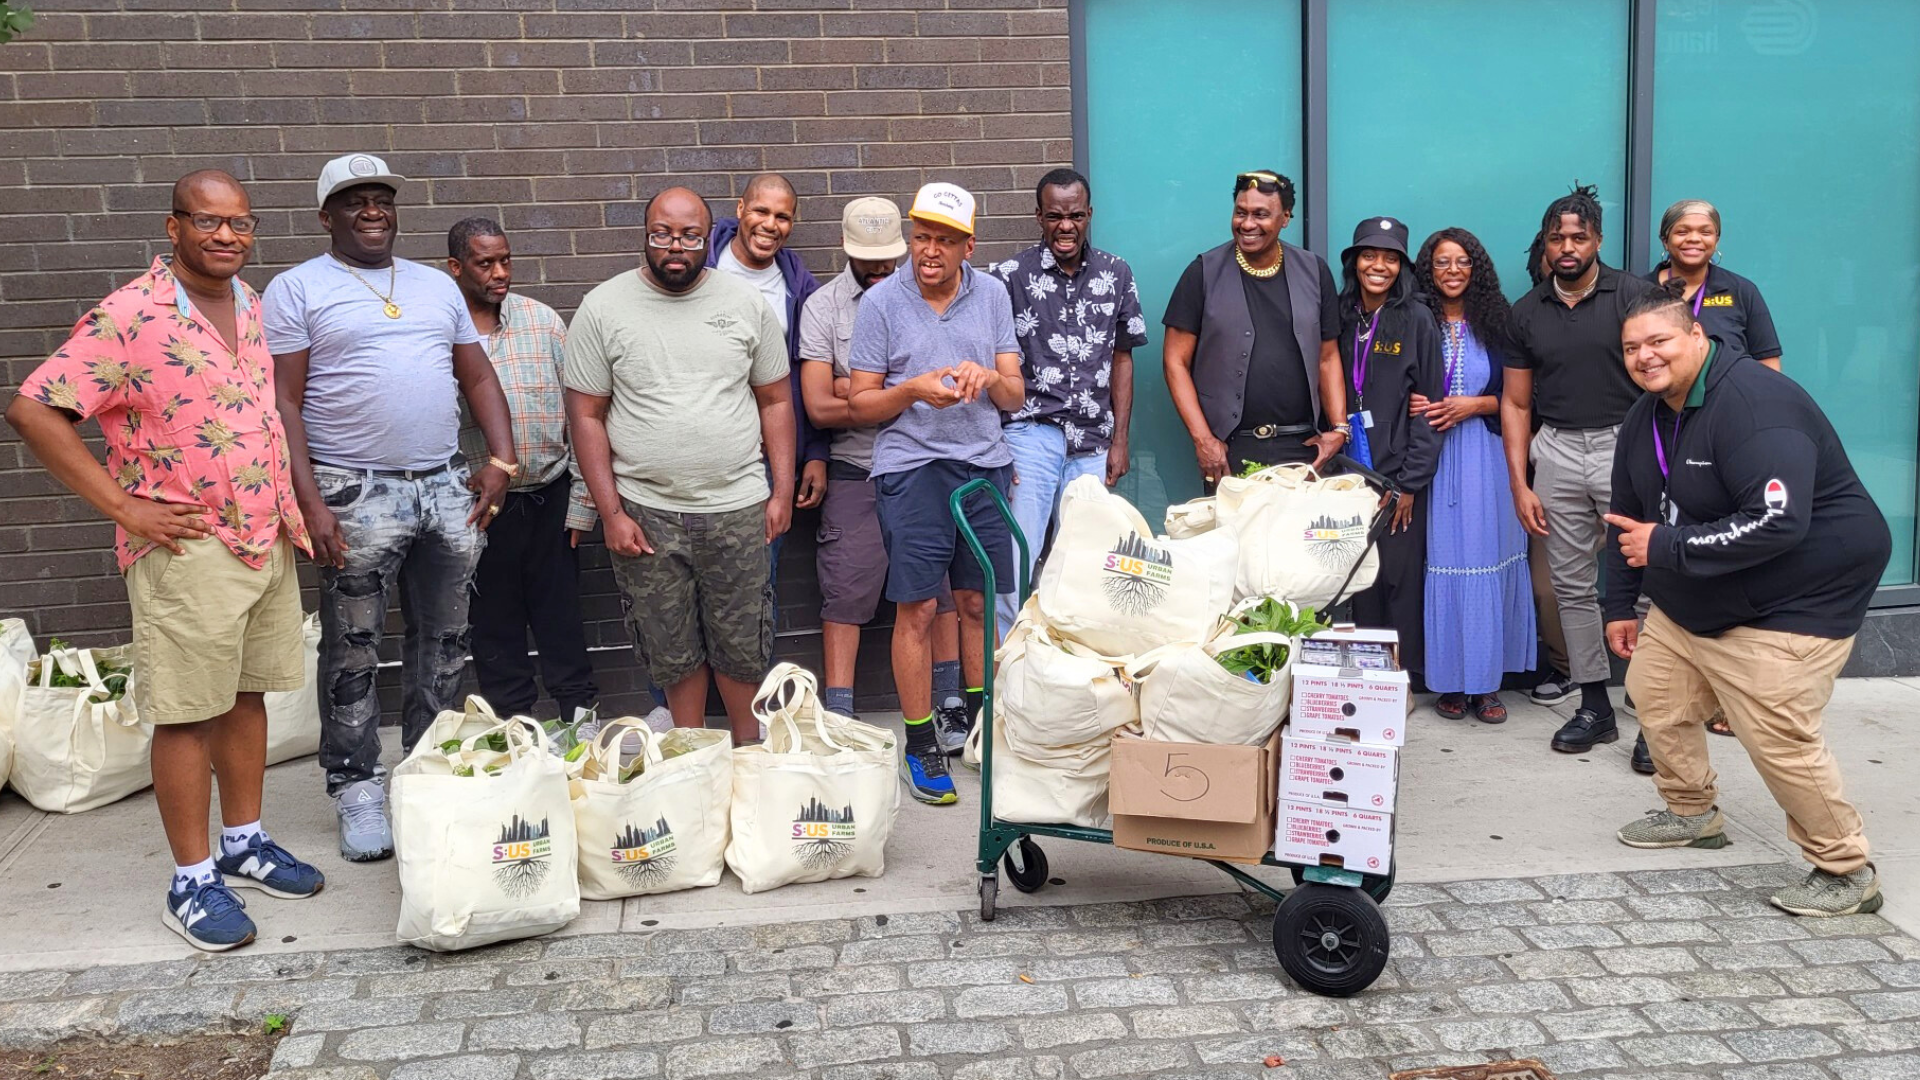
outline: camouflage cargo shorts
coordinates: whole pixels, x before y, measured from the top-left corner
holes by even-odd
[[[774,630],[774,595],[769,571],[763,506],[719,513],[681,513],[655,510],[622,500],[627,514],[639,523],[655,553],[631,556],[609,553],[635,652],[658,686],[669,687],[706,663],[716,674],[757,686],[771,666]]]

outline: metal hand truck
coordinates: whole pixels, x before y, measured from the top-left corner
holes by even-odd
[[[1223,860],[1204,860],[1244,886],[1277,901],[1271,942],[1279,963],[1296,984],[1318,995],[1348,997],[1370,986],[1385,968],[1391,935],[1379,907],[1393,886],[1393,866],[1380,876],[1333,867],[1282,862],[1269,850],[1261,864],[1289,869],[1294,887],[1285,891]],[[949,501],[951,515],[984,574],[986,598],[983,626],[985,664],[979,738],[981,788],[977,862],[981,920],[995,919],[1000,868],[1019,892],[1034,893],[1048,885],[1049,871],[1046,855],[1033,838],[1038,836],[1108,845],[1114,843],[1111,830],[1075,826],[1008,822],[993,816],[993,736],[997,634],[995,570],[963,507],[969,498],[984,492],[1004,521],[1018,548],[1017,597],[1023,603],[1030,592],[1028,545],[1004,497],[987,479],[974,479],[954,492]],[[1336,596],[1336,603],[1392,518],[1393,501],[1389,500],[1376,513],[1368,529],[1368,542]],[[1392,494],[1401,490],[1389,479],[1339,454],[1333,461]]]

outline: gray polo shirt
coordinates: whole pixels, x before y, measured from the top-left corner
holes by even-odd
[[[883,386],[891,387],[933,370],[971,361],[992,371],[996,353],[1020,353],[1009,296],[1004,283],[963,263],[959,292],[944,314],[936,314],[921,295],[910,260],[892,276],[872,287],[858,306],[850,346],[850,369],[884,374]],[[873,447],[873,476],[907,471],[934,460],[964,461],[988,469],[1012,463],[1012,454],[1002,435],[1002,415],[985,393],[978,400],[939,409],[918,401],[880,430]]]
[[[850,378],[849,362],[855,317],[865,292],[850,266],[823,285],[808,298],[800,315],[799,352],[801,360],[830,363],[835,378]],[[831,431],[831,458],[870,472],[873,464],[873,449],[878,426],[838,428]]]

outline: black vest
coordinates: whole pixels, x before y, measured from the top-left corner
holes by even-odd
[[[1202,410],[1215,437],[1226,441],[1238,427],[1244,410],[1244,396],[1254,340],[1254,330],[1232,241],[1201,254],[1205,314],[1192,363],[1192,376]],[[1319,359],[1321,350],[1319,257],[1310,252],[1281,240],[1290,301],[1293,331],[1304,363],[1314,417],[1320,416]]]

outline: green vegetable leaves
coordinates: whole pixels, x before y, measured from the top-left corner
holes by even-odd
[[[1299,608],[1288,602],[1268,598],[1234,618],[1236,634],[1271,633],[1286,635],[1290,638],[1310,636],[1330,624],[1309,608]],[[1268,684],[1287,662],[1290,648],[1284,644],[1263,644],[1223,650],[1215,658],[1228,672]]]
[[[107,662],[96,652],[94,656],[97,670],[109,693],[102,701],[113,701],[121,699],[125,693],[132,668]],[[55,664],[49,683],[50,687],[84,689],[89,685],[83,676],[70,674]],[[57,637],[49,643],[49,655],[72,647]],[[51,659],[42,658],[41,663],[52,663]]]

